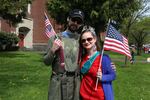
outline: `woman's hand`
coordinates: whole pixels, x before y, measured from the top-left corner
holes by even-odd
[[[98,68],[97,76],[100,81],[102,78],[102,71],[99,69]]]

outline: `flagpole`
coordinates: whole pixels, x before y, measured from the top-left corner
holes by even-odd
[[[99,64],[98,72],[100,72],[101,71],[102,73],[101,68],[102,59],[104,51],[104,46],[103,44],[102,53],[101,51],[101,56]],[[107,35],[108,29],[110,23],[110,19],[109,19],[106,31],[106,35]],[[96,82],[95,90],[97,90],[98,82],[99,81],[98,76]],[[105,41],[105,36],[104,38],[104,43]]]

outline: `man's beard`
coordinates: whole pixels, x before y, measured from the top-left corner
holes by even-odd
[[[73,32],[73,33],[78,31],[78,27],[75,25],[71,25],[67,27],[69,28],[68,29],[72,32]]]

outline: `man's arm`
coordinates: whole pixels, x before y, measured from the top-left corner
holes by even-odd
[[[55,35],[53,38],[52,36],[48,42],[47,51],[45,55],[44,56],[44,63],[47,65],[53,64],[52,63],[56,55],[55,53],[61,46],[61,41],[59,39],[55,39]]]

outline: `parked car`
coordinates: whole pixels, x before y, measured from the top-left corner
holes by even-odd
[[[147,45],[143,45],[144,54],[145,53],[150,53],[150,44],[145,44]]]

